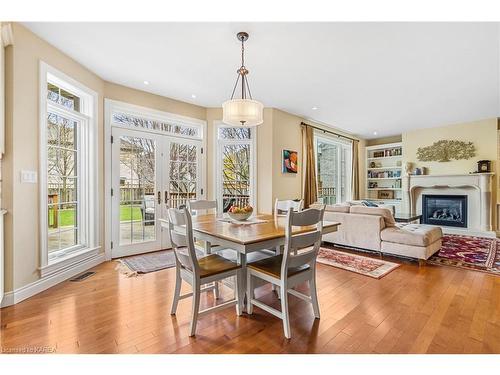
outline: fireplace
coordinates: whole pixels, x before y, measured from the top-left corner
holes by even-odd
[[[467,195],[433,195],[424,194],[422,197],[422,222],[425,224],[437,225],[442,226],[467,228]]]

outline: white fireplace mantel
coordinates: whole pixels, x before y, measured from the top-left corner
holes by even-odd
[[[495,234],[492,230],[492,184],[494,173],[474,173],[472,174],[434,175],[417,175],[403,176],[402,182],[403,196],[403,206],[407,212],[418,213],[422,213],[422,194],[431,194],[467,195],[468,199],[468,226],[466,229],[446,228],[448,232],[464,232],[481,234],[491,236]]]

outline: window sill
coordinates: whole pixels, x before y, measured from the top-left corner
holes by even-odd
[[[94,248],[84,248],[73,251],[64,256],[62,256],[51,263],[47,265],[43,266],[39,268],[41,278],[46,277],[66,269],[95,256],[99,253],[100,247],[96,247]]]

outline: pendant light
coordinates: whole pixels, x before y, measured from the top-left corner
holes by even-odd
[[[263,123],[263,104],[258,101],[252,99],[252,97],[247,79],[248,71],[244,64],[244,43],[249,37],[248,33],[244,32],[240,32],[237,34],[237,38],[241,43],[241,66],[237,71],[238,76],[231,96],[231,99],[226,101],[222,104],[223,112],[223,122],[230,125],[250,127],[259,125]],[[241,80],[241,99],[234,98],[237,86]]]

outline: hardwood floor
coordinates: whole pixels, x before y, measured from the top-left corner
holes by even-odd
[[[322,319],[315,320],[309,304],[290,296],[292,339],[287,341],[283,335],[281,321],[258,308],[254,308],[254,315],[237,317],[233,307],[201,318],[198,324],[197,337],[188,338],[191,299],[181,300],[176,317],[169,314],[174,286],[174,268],[129,279],[115,271],[116,262],[107,262],[94,268],[95,275],[81,282],[64,282],[40,294],[18,304],[1,310],[1,348],[3,352],[16,352],[38,348],[44,351],[62,353],[500,353],[500,277],[456,268],[428,265],[420,268],[416,262],[406,262],[388,275],[378,280],[318,263],[318,288]],[[266,285],[255,294],[267,303],[278,303],[277,298]],[[206,294],[202,299],[203,307],[213,303],[212,294]],[[226,296],[230,296],[230,290],[224,287]],[[186,284],[183,291],[188,292]]]

